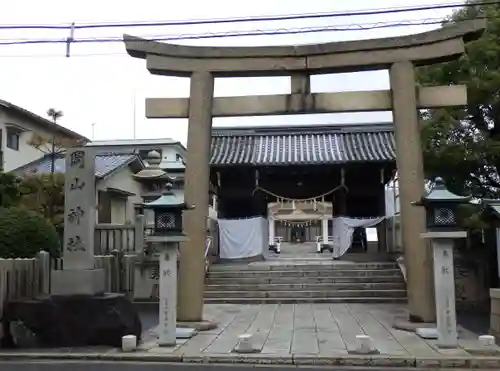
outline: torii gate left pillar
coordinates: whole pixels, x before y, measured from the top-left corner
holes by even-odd
[[[209,205],[209,187],[210,171],[209,162],[211,150],[212,106],[214,91],[214,77],[210,72],[202,71],[192,73],[190,80],[190,88],[187,150],[185,181],[184,191],[186,200],[196,205],[195,209],[184,211],[184,219],[185,231],[191,240],[181,247],[181,254],[188,255],[189,259],[180,258],[179,276],[178,303],[178,321],[193,322],[202,321],[203,312],[204,276],[194,272],[205,272],[205,261],[204,250],[206,238],[207,221]],[[183,290],[182,282],[190,282],[188,290]]]

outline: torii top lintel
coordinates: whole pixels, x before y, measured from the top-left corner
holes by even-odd
[[[124,34],[124,41],[128,54],[136,58],[146,59],[148,71],[156,75],[187,76],[196,71],[210,71],[216,76],[264,76],[289,75],[295,72],[315,74],[342,72],[353,72],[388,68],[391,64],[401,61],[411,61],[417,66],[449,61],[460,57],[465,51],[464,43],[478,39],[483,34],[487,21],[478,19],[445,26],[439,29],[428,32],[399,37],[289,46],[227,47],[189,46],[152,41]]]

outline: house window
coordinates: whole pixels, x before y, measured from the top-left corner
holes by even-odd
[[[19,133],[15,131],[7,130],[6,140],[6,144],[8,148],[18,151],[19,149],[20,139],[20,135]]]
[[[178,153],[176,153],[176,162],[180,162],[183,161],[183,157]]]

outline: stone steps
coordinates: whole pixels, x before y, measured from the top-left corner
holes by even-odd
[[[346,270],[356,270],[391,269],[396,269],[398,265],[393,262],[355,263],[332,263],[330,260],[325,263],[318,263],[309,261],[299,262],[294,262],[292,259],[291,261],[278,264],[253,263],[249,265],[235,264],[215,264],[211,266],[211,272],[232,272],[236,271],[241,272],[264,271],[294,271],[302,269],[311,270],[312,267],[317,271]]]
[[[207,284],[205,287],[205,291],[209,292],[224,291],[230,292],[241,291],[255,291],[268,290],[272,287],[272,291],[304,291],[308,290],[313,291],[327,291],[354,290],[404,290],[405,286],[403,282],[384,282],[380,283],[366,282],[325,283],[283,283],[279,281],[279,283],[270,285],[269,283],[251,284],[238,282],[238,284]]]
[[[400,303],[406,301],[406,295],[405,284],[400,270],[395,262],[371,262],[355,263],[311,260],[306,261],[279,260],[246,264],[213,265],[208,273],[205,291],[205,303],[246,303],[250,304],[271,303],[340,303],[344,302],[349,303]]]
[[[289,278],[294,277],[360,277],[383,276],[399,277],[401,273],[398,268],[378,269],[320,269],[316,270],[307,266],[307,270],[303,269],[291,270],[252,270],[230,271],[210,271],[208,277],[211,278],[218,278],[235,279],[255,277],[262,278],[266,278],[285,277]]]
[[[369,297],[373,296],[380,297],[404,297],[407,291],[403,290],[317,290],[313,291],[309,290],[303,290],[277,291],[270,287],[269,290],[263,291],[205,291],[205,296],[209,298],[271,298],[296,297],[300,298],[317,297],[355,297],[360,296]]]
[[[392,276],[368,276],[334,277],[300,277],[300,284],[306,285],[309,284],[323,284],[364,283],[391,283],[395,282],[404,284],[404,282],[400,280],[400,274]],[[297,277],[291,277],[282,276],[280,277],[267,277],[263,278],[259,277],[239,277],[236,284],[232,279],[224,278],[215,278],[209,277],[206,281],[206,285],[232,285],[232,284],[240,286],[255,285],[265,285],[269,284],[276,285],[282,284],[284,285],[297,284]]]
[[[307,303],[385,303],[407,303],[407,297],[364,297],[361,296],[357,297],[313,297],[291,298],[240,298],[236,299],[232,298],[205,298],[204,303],[223,304],[247,304],[251,305],[262,304],[284,304]]]

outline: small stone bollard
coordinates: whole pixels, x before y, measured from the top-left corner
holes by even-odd
[[[376,348],[372,338],[366,335],[356,335],[356,353],[361,354],[371,354],[378,353],[378,351]]]
[[[491,335],[482,335],[478,337],[479,344],[483,347],[491,347],[495,345],[495,337]]]
[[[122,351],[125,352],[131,352],[136,350],[137,346],[137,337],[134,335],[127,335],[122,337]]]
[[[233,351],[237,353],[254,353],[259,352],[259,349],[257,349],[253,347],[252,338],[252,334],[243,334],[238,336],[238,343],[234,349]]]

